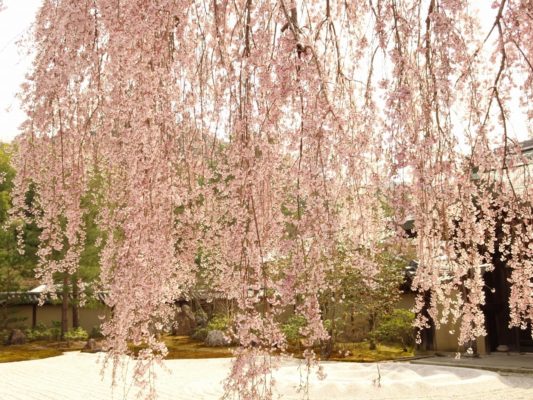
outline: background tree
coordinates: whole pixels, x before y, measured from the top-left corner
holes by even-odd
[[[382,244],[381,250],[374,255],[370,254],[364,249],[355,250],[357,257],[351,255],[354,251],[341,246],[334,267],[328,275],[329,289],[322,294],[323,313],[324,317],[330,320],[329,329],[330,338],[326,346],[326,354],[330,354],[338,337],[353,339],[373,338],[367,334],[375,330],[383,316],[389,315],[398,304],[405,279],[405,269],[414,254],[403,254],[399,248],[389,245]],[[363,332],[355,332],[356,328],[360,327],[363,322]],[[371,349],[375,348],[375,343],[371,339]],[[364,265],[357,268],[352,266],[359,263]]]
[[[39,265],[37,253],[39,242],[40,230],[34,221],[25,224],[23,220],[10,220],[9,213],[11,206],[11,194],[15,172],[10,163],[11,156],[13,149],[11,145],[2,143],[0,147],[0,172],[3,178],[0,188],[0,222],[4,228],[0,232],[0,292],[23,291],[31,289],[37,285],[38,281],[35,277],[35,270]],[[87,239],[80,260],[78,273],[68,277],[67,294],[67,302],[63,306],[62,318],[63,335],[68,329],[67,311],[69,304],[72,308],[72,325],[75,329],[79,325],[78,306],[80,302],[80,291],[88,284],[96,282],[99,274],[99,250],[96,246],[99,234],[95,221],[98,212],[97,203],[85,199],[81,206],[86,210],[84,215]],[[29,191],[25,195],[25,206],[28,211],[25,217],[29,220],[33,217],[29,212],[33,207],[35,191],[31,186]],[[97,196],[99,180],[95,178],[91,184],[91,189],[86,196]],[[7,323],[9,301],[2,303],[3,326]],[[63,274],[57,274],[54,278],[54,284],[64,282]],[[18,246],[17,240],[21,233],[24,245],[22,249]],[[88,293],[84,293],[81,300],[86,297]],[[91,287],[91,292],[95,291]]]
[[[11,207],[11,193],[15,172],[10,163],[12,148],[9,144],[2,143],[0,146],[0,174],[2,178],[0,185],[0,224],[4,227],[0,231],[0,292],[10,292],[22,290],[27,290],[33,287],[36,283],[33,270],[37,262],[36,252],[37,248],[39,231],[34,224],[24,226],[22,233],[24,240],[23,254],[19,251],[19,247],[17,243],[17,236],[16,227],[8,224],[9,220],[9,216],[8,212]],[[0,327],[5,327],[10,319],[8,315],[10,300],[8,297],[2,304],[2,314],[0,322]],[[30,202],[32,194],[30,191],[27,195],[27,201]]]

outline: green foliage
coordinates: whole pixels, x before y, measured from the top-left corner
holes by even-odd
[[[207,332],[215,330],[219,330],[225,332],[227,331],[231,324],[231,319],[230,317],[226,315],[222,315],[218,314],[218,315],[213,316],[207,325]]]
[[[16,223],[0,230],[0,292],[16,291],[27,288],[33,284],[33,269],[37,263],[37,257],[36,253],[38,244],[39,231],[35,224],[23,225],[22,230],[22,235],[24,239],[24,255],[18,252]],[[0,184],[0,226],[4,226],[8,221],[8,212],[11,207],[11,193],[15,172],[10,163],[12,148],[10,144],[0,144],[0,174],[2,178]],[[14,322],[9,309],[9,302],[4,302],[0,310],[0,328]],[[34,196],[33,190],[27,194],[26,202],[30,204]]]
[[[24,250],[24,254],[20,254],[17,248],[17,236],[16,227],[13,225],[0,230],[0,291],[14,291],[19,290],[26,280],[32,278],[33,274],[33,269],[37,262],[37,250],[39,231],[35,225],[31,224],[23,227],[23,234],[25,245]],[[15,171],[10,164],[10,160],[12,149],[9,144],[0,143],[0,176],[2,176],[0,187],[0,226],[3,226],[8,220],[8,212],[11,207],[11,191],[13,187],[13,179],[15,175]],[[27,204],[31,203],[35,193],[31,192],[27,194]]]
[[[382,317],[391,312],[399,300],[401,293],[401,286],[404,281],[404,270],[409,261],[411,256],[406,249],[401,249],[383,243],[378,251],[374,252],[361,248],[352,248],[347,244],[339,244],[337,248],[337,256],[335,260],[328,260],[334,264],[327,276],[331,289],[325,291],[321,297],[321,304],[324,317],[332,321],[328,331],[334,340],[361,340],[378,325]],[[373,275],[366,274],[364,270],[354,267],[362,259],[366,259],[377,267],[377,273]]]
[[[100,268],[100,248],[97,244],[98,240],[103,236],[96,223],[101,205],[102,201],[101,195],[101,191],[104,185],[104,178],[96,172],[89,182],[89,189],[87,193],[81,200],[81,206],[84,211],[85,239],[85,246],[80,256],[80,260],[78,272],[78,278],[85,282],[92,282],[98,279]]]
[[[389,315],[385,316],[371,335],[376,341],[384,343],[401,343],[404,348],[413,346],[415,342],[413,323],[415,316],[411,311],[403,309],[396,309]]]
[[[42,323],[38,324],[34,329],[26,329],[25,334],[29,342],[47,340],[47,341],[54,340],[59,340],[60,336],[60,324],[56,321],[52,321],[52,327],[48,327]]]
[[[65,333],[65,339],[68,341],[84,341],[88,339],[89,335],[83,328],[79,327],[75,329],[71,329]]]
[[[0,329],[0,345],[3,344],[7,344],[8,339],[9,335],[9,330],[7,329]]]
[[[205,327],[197,327],[191,336],[191,338],[203,342],[207,337],[208,333],[208,329]]]
[[[52,321],[52,327],[50,328],[52,333],[52,336],[53,340],[59,340],[61,337],[61,321]]]
[[[26,337],[29,342],[38,341],[55,341],[60,340],[61,334],[61,323],[58,321],[53,321],[51,328],[43,324],[39,324],[33,329],[26,329],[25,332]],[[80,327],[75,329],[71,329],[65,333],[65,339],[68,341],[83,341],[89,339],[89,334],[82,328]]]
[[[49,330],[42,330],[27,329],[25,332],[26,337],[29,342],[37,341],[42,340],[50,340],[52,339],[51,334]]]
[[[327,319],[323,321],[323,325],[325,330],[329,332],[332,328],[333,330],[333,321],[331,319]]]
[[[225,332],[230,328],[232,321],[230,317],[226,315],[222,314],[215,315],[208,321],[206,326],[201,326],[197,327],[191,336],[194,340],[204,341],[210,331],[219,330]]]
[[[304,327],[308,324],[306,320],[303,316],[298,315],[294,315],[289,318],[285,324],[283,324],[281,329],[290,345],[297,345],[301,337],[300,329]]]
[[[195,310],[194,314],[195,320],[198,326],[202,327],[206,327],[208,320],[209,320],[208,315],[200,306],[199,308]]]
[[[93,326],[90,333],[89,334],[89,338],[98,339],[103,338],[103,335],[101,331],[101,327],[96,325],[97,326]]]
[[[6,230],[0,229],[0,292],[23,291],[29,289],[35,285],[34,270],[38,263],[37,251],[39,244],[40,229],[34,223],[26,224],[22,221],[14,221]],[[100,270],[99,265],[100,258],[99,254],[100,250],[96,243],[101,234],[95,222],[102,202],[101,191],[105,182],[101,174],[95,173],[89,182],[89,189],[86,195],[82,198],[81,205],[84,210],[84,220],[86,239],[85,247],[81,253],[79,267],[77,273],[69,279],[71,285],[79,279],[84,282],[93,282],[98,278]],[[0,144],[0,174],[3,178],[0,182],[0,225],[4,225],[8,220],[8,212],[11,206],[11,193],[15,172],[10,163],[12,146],[8,144]],[[13,323],[10,313],[9,304],[6,301],[0,309],[0,328]],[[21,228],[24,244],[24,253],[20,254],[17,247],[17,226]],[[28,206],[33,205],[36,194],[31,186],[26,196],[26,202]],[[71,304],[75,305],[79,302],[74,290]],[[53,277],[59,281],[63,280],[62,274]],[[53,256],[62,257],[62,252],[57,252]],[[43,334],[38,332],[37,336]],[[91,293],[87,293],[90,297]]]

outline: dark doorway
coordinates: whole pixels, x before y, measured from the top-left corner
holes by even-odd
[[[485,315],[487,332],[487,350],[491,352],[496,351],[499,345],[507,345],[510,351],[525,352],[533,352],[533,340],[530,329],[522,330],[518,328],[509,328],[510,318],[509,298],[510,290],[510,284],[508,280],[511,271],[496,253],[493,260],[494,270],[485,272],[484,276],[485,282],[485,287],[486,303],[483,309]]]

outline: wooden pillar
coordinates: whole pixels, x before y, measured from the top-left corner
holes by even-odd
[[[37,309],[38,305],[35,303],[33,303],[32,306],[32,329],[35,329],[37,324]]]
[[[68,299],[69,291],[69,278],[67,273],[65,271],[63,279],[62,301],[61,314],[61,340],[65,340],[65,335],[68,330],[68,309],[69,297]]]
[[[77,283],[77,279],[75,275],[71,278],[72,290],[72,327],[75,329],[79,327],[79,310],[78,306],[79,300],[79,291]]]

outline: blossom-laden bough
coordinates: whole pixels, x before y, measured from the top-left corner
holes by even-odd
[[[279,324],[279,315],[290,306],[307,321],[302,333],[309,368],[316,358],[312,347],[329,336],[322,323],[318,296],[333,283],[326,279],[341,245],[353,266],[372,277],[377,271],[373,255],[384,241],[406,240],[400,228],[407,217],[414,218],[419,266],[413,286],[421,292],[419,309],[426,293],[430,293],[429,315],[438,323],[450,319],[461,322],[460,343],[465,344],[484,333],[482,269],[497,251],[508,261],[513,285],[510,300],[513,325],[527,326],[532,318],[531,280],[532,227],[518,222],[531,219],[529,174],[524,168],[518,189],[513,174],[522,158],[510,131],[511,107],[521,107],[523,119],[532,116],[533,11],[530,0],[494,1],[488,27],[477,15],[477,10],[457,0],[332,1],[286,0],[155,0],[44,0],[34,26],[35,61],[21,95],[28,118],[17,141],[13,220],[35,218],[42,231],[37,274],[51,289],[54,273],[74,274],[85,241],[82,200],[90,193],[99,210],[98,225],[101,232],[101,283],[113,316],[104,324],[109,358],[118,365],[130,342],[144,346],[136,369],[139,383],[150,384],[151,361],[163,358],[166,350],[157,335],[171,323],[172,304],[201,281],[237,304],[238,312],[233,333],[240,346],[226,390],[251,399],[272,397],[273,353],[283,352],[287,344]],[[37,194],[32,205],[25,202],[25,194],[31,185]],[[418,327],[427,325],[426,313],[420,313]],[[97,194],[88,182],[99,181]],[[510,100],[518,95],[520,106]]]

